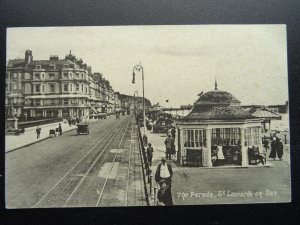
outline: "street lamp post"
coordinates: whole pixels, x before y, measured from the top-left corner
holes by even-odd
[[[137,89],[134,93],[134,103],[133,101],[134,114],[136,117],[136,95],[138,98],[138,92]]]
[[[133,72],[133,78],[132,83],[135,83],[135,71],[140,72],[142,72],[142,79],[143,95],[143,118],[144,136],[146,136],[145,133],[146,122],[145,113],[145,104],[144,89],[144,72],[143,67],[139,64],[135,66],[134,65]]]

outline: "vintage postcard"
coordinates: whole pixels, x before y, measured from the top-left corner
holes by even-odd
[[[164,25],[160,26],[53,27],[7,28],[7,39],[5,117],[5,199],[7,208],[97,207],[132,206],[150,206],[273,203],[291,202],[290,149],[286,25]]]

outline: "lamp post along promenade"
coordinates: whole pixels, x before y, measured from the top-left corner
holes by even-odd
[[[146,122],[145,115],[145,103],[144,88],[144,72],[143,67],[139,64],[135,66],[134,65],[133,72],[133,78],[132,82],[134,85],[135,81],[135,71],[140,72],[142,72],[142,79],[143,95],[143,129],[144,127],[143,131],[145,132],[143,132],[144,138],[146,136],[145,131]]]

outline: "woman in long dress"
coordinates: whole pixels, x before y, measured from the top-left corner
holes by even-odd
[[[276,141],[277,151],[277,155],[280,161],[281,159],[282,161],[283,151],[283,145],[282,141],[278,138]]]
[[[274,137],[271,143],[271,149],[270,153],[269,158],[273,158],[274,161],[276,159],[277,149],[277,145],[276,138]]]

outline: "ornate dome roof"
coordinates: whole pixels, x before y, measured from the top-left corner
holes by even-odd
[[[255,118],[247,110],[243,109],[240,105],[241,102],[235,97],[231,93],[217,89],[217,85],[215,85],[215,90],[210,91],[200,95],[199,99],[196,101],[192,110],[187,116],[182,119],[185,120],[200,120],[198,119],[205,120],[227,120],[242,119]]]
[[[200,96],[200,98],[195,102],[195,106],[202,105],[240,105],[241,102],[235,97],[230,93],[225,91],[219,90],[212,90]]]

